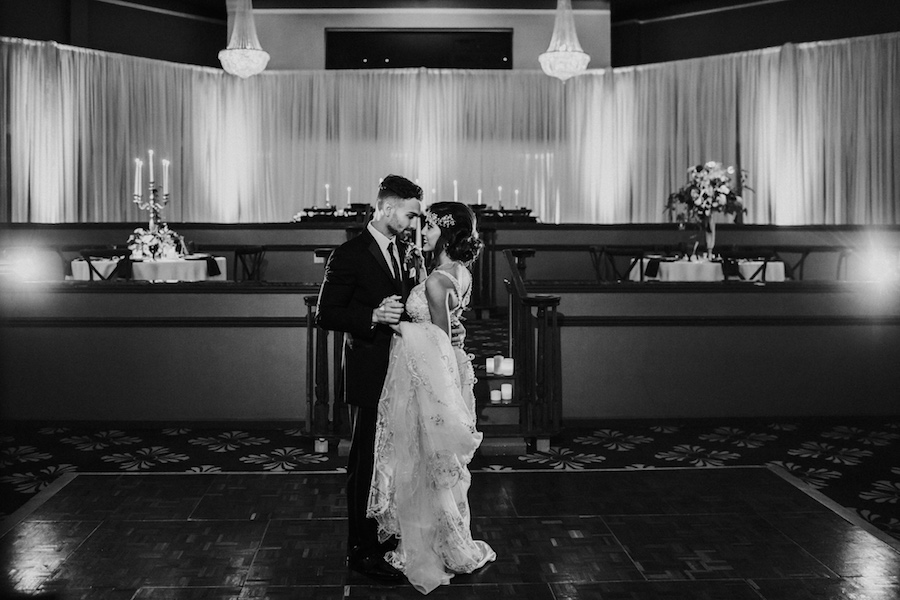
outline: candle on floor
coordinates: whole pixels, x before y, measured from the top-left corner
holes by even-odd
[[[503,383],[501,386],[501,400],[512,400],[512,383]]]

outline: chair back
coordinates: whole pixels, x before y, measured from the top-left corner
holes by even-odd
[[[122,279],[131,279],[131,268],[130,251],[126,248],[106,248],[92,248],[80,250],[79,254],[88,266],[90,280],[94,281],[96,276],[97,280],[103,281],[121,278]],[[111,259],[114,258],[119,258],[117,265],[105,278],[102,273],[97,269],[93,261],[99,259]]]
[[[263,265],[266,250],[266,246],[240,246],[235,248],[235,257],[233,269],[233,281],[262,281]]]

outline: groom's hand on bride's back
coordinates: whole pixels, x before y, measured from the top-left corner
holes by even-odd
[[[451,324],[451,344],[458,347],[463,347],[466,334],[466,330],[461,322],[454,320]]]

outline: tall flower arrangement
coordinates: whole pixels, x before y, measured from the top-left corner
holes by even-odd
[[[709,220],[715,211],[735,215],[735,222],[741,222],[746,209],[739,191],[751,189],[746,186],[746,171],[742,171],[739,176],[739,188],[733,181],[737,171],[731,166],[725,167],[719,162],[712,161],[689,168],[687,183],[669,195],[666,205],[666,210],[673,213],[677,222],[700,223]]]

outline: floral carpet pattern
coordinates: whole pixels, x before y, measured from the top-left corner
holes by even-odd
[[[560,434],[551,439],[549,451],[540,452],[533,448],[518,456],[476,456],[470,467],[474,471],[630,469],[648,469],[776,465],[893,537],[900,539],[900,415],[888,419],[870,417],[750,419],[609,421],[597,424],[567,423]],[[315,453],[313,440],[300,428],[255,428],[230,425],[216,428],[174,427],[142,427],[134,423],[45,425],[18,423],[0,425],[0,514],[7,517],[61,475],[72,472],[122,472],[145,473],[174,472],[257,472],[344,471],[347,463],[332,443],[327,453]],[[506,353],[505,320],[470,324],[466,344],[478,358]]]
[[[549,451],[540,452],[532,449],[519,456],[477,456],[471,465],[472,471],[631,469],[658,469],[678,467],[719,467],[753,465],[777,465],[895,538],[900,539],[900,418],[887,420],[860,417],[836,419],[733,420],[637,421],[616,421],[597,428],[578,424],[567,428],[551,440]],[[6,517],[62,474],[73,472],[197,472],[257,472],[343,471],[347,462],[332,445],[327,453],[314,453],[312,440],[300,429],[283,428],[249,429],[140,428],[128,423],[117,426],[17,426],[3,429],[0,439],[0,510]]]

